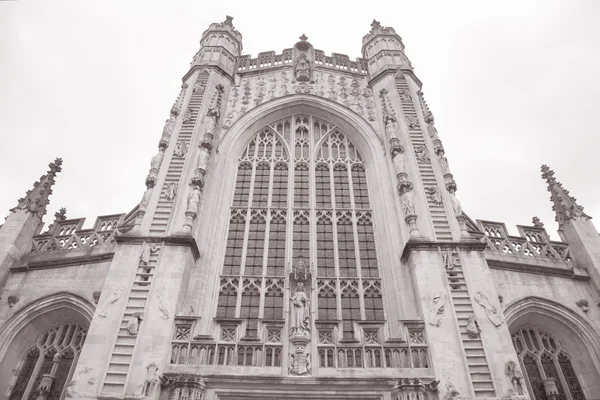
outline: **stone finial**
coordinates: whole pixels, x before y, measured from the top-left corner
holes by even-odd
[[[41,217],[46,214],[46,207],[49,203],[49,197],[52,192],[52,186],[54,186],[56,174],[62,171],[62,159],[58,157],[55,161],[49,164],[49,171],[34,183],[33,189],[26,192],[26,196],[18,200],[18,205],[9,211],[15,212],[20,209],[30,213],[35,216]]]
[[[376,29],[381,28],[381,26],[380,22],[374,19],[373,20],[370,26],[371,26],[371,30],[370,33],[374,33],[372,32],[376,30]]]
[[[562,183],[558,182],[554,176],[554,171],[550,169],[547,165],[542,165],[541,170],[542,174],[542,178],[546,180],[548,186],[548,190],[551,194],[550,200],[554,203],[552,209],[556,214],[555,219],[559,224],[559,230],[567,222],[572,219],[583,217],[586,221],[592,218],[583,212],[584,208],[577,204],[577,199],[569,195],[569,191],[562,187]]]
[[[67,218],[66,214],[67,210],[65,207],[61,207],[58,212],[55,212],[54,216],[55,218],[53,222],[53,223],[48,226],[47,233],[49,233],[53,230],[57,223],[66,220]]]
[[[533,227],[541,229],[545,228],[544,227],[544,223],[536,216],[535,215],[532,219],[532,221]]]
[[[298,38],[303,42],[306,42],[308,38],[304,33]]]

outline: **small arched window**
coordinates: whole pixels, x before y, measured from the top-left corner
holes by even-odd
[[[66,383],[71,379],[76,362],[85,339],[87,329],[75,323],[64,323],[45,332],[38,337],[35,343],[25,354],[17,366],[16,373],[11,382],[9,400],[37,399],[40,394],[45,394],[45,398],[54,400],[63,399],[65,395],[64,391]]]
[[[528,382],[529,391],[535,400],[546,400],[546,396],[543,381],[549,378],[554,378],[561,399],[569,398],[573,400],[586,400],[585,396],[572,364],[572,358],[560,341],[549,334],[534,327],[524,327],[512,333],[513,344],[521,363]],[[571,397],[566,397],[567,392]]]

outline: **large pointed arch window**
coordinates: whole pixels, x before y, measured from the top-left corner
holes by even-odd
[[[306,115],[295,115],[265,127],[254,136],[239,159],[233,199],[231,206],[228,234],[216,318],[239,320],[220,322],[223,327],[226,323],[238,325],[238,339],[266,339],[265,321],[283,320],[283,308],[287,273],[300,259],[313,270],[312,294],[315,319],[335,328],[340,338],[354,339],[361,322],[383,323],[384,312],[365,162],[356,146],[345,132],[328,122]]]
[[[16,373],[11,383],[9,400],[35,399],[39,398],[52,399],[65,399],[65,385],[72,376],[74,367],[85,339],[87,329],[75,323],[65,323],[48,330],[39,336],[34,344],[25,354],[17,366]]]
[[[543,384],[544,379],[553,378],[560,394],[559,399],[586,400],[585,396],[573,367],[571,356],[559,340],[535,327],[524,327],[512,333],[512,341],[527,378],[529,390],[535,400],[547,400]],[[565,396],[568,392],[569,397]]]

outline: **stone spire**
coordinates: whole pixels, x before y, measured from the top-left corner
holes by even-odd
[[[49,202],[48,198],[52,192],[52,187],[55,182],[55,178],[57,173],[62,171],[62,159],[58,157],[55,161],[49,164],[49,171],[34,183],[33,189],[26,192],[26,196],[18,200],[18,205],[9,211],[15,212],[20,209],[30,213],[35,216],[41,217],[46,214],[46,206]]]
[[[560,182],[558,182],[554,176],[554,172],[546,165],[541,166],[542,178],[545,179],[548,185],[548,190],[551,194],[550,200],[554,203],[552,209],[556,215],[555,219],[559,224],[559,229],[562,229],[564,224],[569,220],[581,217],[587,220],[592,218],[583,212],[583,207],[577,204],[577,199],[569,195],[569,191],[564,188]]]

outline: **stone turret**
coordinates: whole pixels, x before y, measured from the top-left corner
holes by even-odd
[[[200,49],[192,61],[191,67],[200,66],[215,66],[230,77],[234,75],[236,62],[236,58],[242,53],[242,36],[240,32],[235,29],[232,23],[233,17],[227,16],[224,22],[218,23],[212,23],[207,30],[203,32],[200,42]]]
[[[58,158],[55,161],[49,164],[49,171],[34,183],[33,189],[27,191],[25,196],[18,200],[18,205],[10,210],[11,212],[6,221],[0,228],[0,285],[3,285],[9,270],[15,261],[19,259],[22,255],[30,249],[31,245],[32,237],[40,232],[42,227],[42,218],[46,213],[46,207],[49,203],[49,197],[52,192],[52,187],[54,184],[57,173],[61,172],[62,159]]]
[[[562,240],[569,243],[572,253],[578,264],[587,268],[597,290],[600,291],[600,236],[598,232],[591,221],[591,217],[584,213],[584,208],[577,203],[577,199],[570,194],[554,176],[554,172],[546,165],[541,166],[542,178],[545,179],[548,186],[548,190],[551,194],[550,200],[554,203],[552,208],[555,213],[555,219],[559,226],[558,232]]]
[[[362,50],[363,58],[368,59],[368,68],[371,78],[375,78],[381,73],[389,69],[393,70],[402,69],[412,70],[412,65],[404,53],[404,46],[401,38],[392,27],[383,27],[379,21],[373,20],[370,31],[362,38]]]

